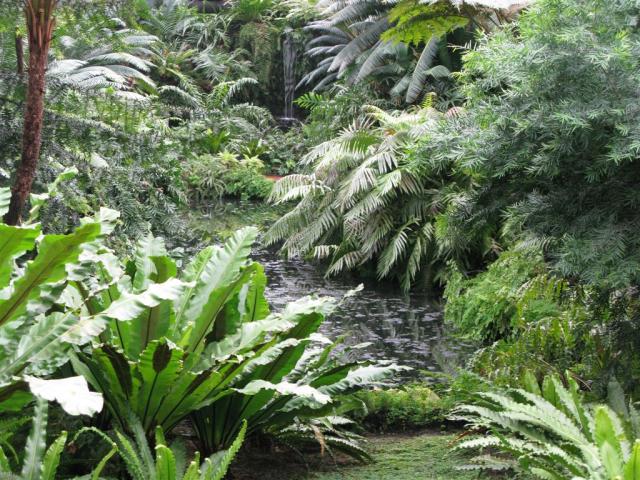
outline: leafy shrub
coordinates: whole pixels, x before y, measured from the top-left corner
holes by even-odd
[[[614,289],[638,284],[640,271],[640,200],[635,179],[640,175],[640,166],[636,146],[640,135],[637,111],[630,112],[627,106],[635,100],[640,71],[635,53],[640,33],[628,20],[637,16],[637,4],[626,0],[613,3],[604,0],[544,0],[533,3],[520,17],[516,25],[480,39],[477,49],[467,52],[461,77],[468,100],[466,107],[469,117],[455,150],[458,163],[477,179],[479,188],[472,190],[469,203],[459,210],[457,218],[464,225],[493,222],[506,217],[506,230],[545,247],[545,256],[562,275]]]
[[[640,478],[640,417],[632,404],[626,405],[620,390],[617,395],[617,412],[605,405],[587,406],[578,389],[576,382],[569,378],[565,387],[558,376],[545,377],[541,389],[535,380],[530,377],[526,389],[512,389],[505,392],[491,392],[479,394],[475,403],[462,406],[457,410],[456,419],[465,421],[475,428],[488,429],[490,433],[461,443],[457,448],[469,449],[488,448],[505,453],[505,457],[486,454],[477,457],[472,461],[477,468],[500,469],[511,468],[533,474],[539,478],[565,480],[607,480],[611,479],[636,480]],[[517,463],[508,458],[515,457]]]
[[[410,384],[397,389],[379,390],[371,390],[357,395],[365,404],[367,413],[363,420],[366,426],[382,431],[419,429],[444,419],[443,404],[441,399],[432,389],[425,385],[415,384]]]
[[[185,169],[185,175],[194,202],[199,203],[209,200],[218,199],[224,196],[237,197],[243,199],[264,199],[270,194],[273,183],[263,176],[264,166],[261,160],[256,157],[247,157],[240,159],[234,154],[224,151],[217,155],[204,155],[190,160]]]
[[[555,298],[543,295],[544,291],[534,296],[533,291],[537,284],[533,281],[535,277],[546,274],[546,268],[540,253],[535,250],[521,250],[515,249],[504,253],[481,274],[466,280],[459,271],[454,268],[449,276],[444,295],[446,300],[445,311],[445,320],[455,326],[462,334],[481,341],[490,341],[507,337],[544,317],[557,315],[560,311]]]

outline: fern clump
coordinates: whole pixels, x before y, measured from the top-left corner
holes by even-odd
[[[514,250],[506,251],[484,272],[470,279],[465,279],[462,273],[455,269],[450,273],[444,295],[446,300],[445,313],[445,320],[453,325],[464,335],[480,341],[491,341],[510,336],[531,322],[535,322],[547,316],[553,316],[559,313],[559,307],[552,295],[544,297],[545,289],[533,293],[533,289],[539,285],[532,282],[538,275],[545,275],[546,269],[542,256],[539,251],[533,249],[525,250]],[[533,302],[527,301],[535,297]]]
[[[541,389],[534,377],[528,377],[525,389],[515,389],[504,392],[489,392],[479,394],[475,402],[458,408],[454,418],[468,422],[473,428],[488,429],[490,433],[462,442],[457,448],[477,450],[482,449],[498,450],[506,456],[483,454],[474,458],[470,467],[500,470],[511,469],[532,474],[537,478],[565,480],[607,480],[611,479],[634,480],[640,478],[640,424],[637,410],[631,403],[627,405],[620,390],[616,395],[612,407],[601,405],[592,406],[587,404],[580,393],[576,382],[572,378],[567,379],[568,388],[563,385],[559,377],[545,377]]]

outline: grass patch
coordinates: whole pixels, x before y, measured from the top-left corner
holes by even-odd
[[[243,452],[235,465],[231,468],[234,480],[248,480],[258,478],[262,480],[406,480],[463,480],[497,478],[493,476],[457,470],[456,467],[464,465],[467,457],[465,453],[452,451],[451,443],[455,440],[456,435],[433,432],[424,432],[416,435],[381,435],[369,436],[369,450],[375,460],[373,463],[363,465],[344,457],[337,457],[333,462],[329,456],[309,455],[305,457],[306,463],[292,452],[270,453],[259,454],[250,450]]]

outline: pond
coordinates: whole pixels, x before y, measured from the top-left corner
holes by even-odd
[[[366,349],[357,351],[361,359],[385,359],[414,368],[410,376],[414,378],[428,372],[451,372],[460,365],[471,350],[469,346],[454,338],[443,324],[441,306],[426,294],[413,292],[409,295],[403,294],[394,284],[382,284],[372,281],[365,284],[364,290],[344,302],[337,311],[326,320],[322,327],[323,333],[334,339],[345,334],[345,345],[371,343]],[[349,291],[357,287],[361,281],[349,276],[344,276],[327,279],[321,266],[300,260],[285,260],[274,250],[257,247],[251,257],[264,265],[268,280],[266,295],[274,312],[290,302],[309,294],[341,298]],[[281,213],[272,207],[248,202],[223,202],[203,208],[192,217],[193,233],[200,233],[205,242],[219,240],[220,233],[224,236],[245,225],[267,225],[275,221]]]
[[[454,339],[443,325],[440,306],[427,296],[415,293],[406,296],[391,285],[365,284],[364,290],[347,299],[332,316],[325,321],[322,328],[323,333],[332,338],[346,334],[345,345],[352,345],[367,342],[371,345],[358,353],[361,359],[388,359],[414,368],[413,376],[428,372],[448,372],[453,366],[458,365],[469,350],[468,346]],[[289,302],[307,294],[325,295],[339,298],[358,285],[356,280],[340,278],[326,279],[320,266],[298,260],[286,261],[275,252],[258,248],[253,255],[253,259],[263,264],[268,278],[267,296],[273,310],[278,310]]]

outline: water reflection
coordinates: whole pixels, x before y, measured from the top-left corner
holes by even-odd
[[[451,338],[442,324],[442,315],[439,307],[426,296],[418,294],[404,295],[390,286],[375,284],[365,285],[365,289],[354,297],[347,299],[340,309],[323,324],[322,331],[331,338],[346,334],[345,344],[353,345],[365,342],[372,344],[363,351],[359,351],[359,359],[390,359],[418,370],[435,371],[449,371],[459,364],[469,350],[467,346]],[[346,279],[325,279],[321,270],[318,266],[300,261],[285,261],[275,253],[265,250],[257,250],[252,257],[264,265],[268,280],[267,296],[274,310],[280,309],[287,303],[309,293],[341,297],[357,285],[358,281]]]

